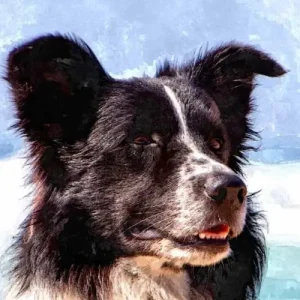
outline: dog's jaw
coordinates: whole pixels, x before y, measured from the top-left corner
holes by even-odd
[[[163,239],[152,244],[152,251],[157,254],[160,259],[163,258],[168,265],[171,265],[177,268],[181,268],[185,265],[200,266],[206,266],[213,265],[219,262],[229,256],[231,252],[229,242],[221,246],[203,246],[198,248],[192,247],[186,247],[182,248],[177,246],[174,246],[173,242],[167,239]]]

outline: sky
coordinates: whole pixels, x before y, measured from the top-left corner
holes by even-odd
[[[300,127],[295,125],[300,118],[300,103],[299,99],[300,87],[300,23],[297,12],[300,11],[300,1],[294,0],[281,1],[273,0],[263,0],[259,1],[241,0],[220,1],[216,0],[190,0],[188,6],[185,0],[164,1],[160,0],[145,1],[133,0],[122,1],[116,0],[49,1],[43,0],[1,0],[0,6],[1,17],[0,22],[0,75],[5,75],[6,58],[9,50],[23,41],[48,32],[74,33],[84,39],[91,47],[107,70],[113,75],[120,77],[140,76],[144,73],[151,75],[155,72],[155,65],[166,57],[183,60],[198,50],[215,46],[232,40],[253,45],[267,52],[282,64],[289,72],[286,76],[279,78],[258,77],[257,81],[258,85],[254,93],[258,111],[253,116],[257,129],[261,132],[263,139],[257,143],[262,144],[262,151],[252,158],[266,162],[275,162],[300,159]],[[14,122],[13,111],[6,83],[1,80],[0,85],[0,142],[0,157],[11,156],[22,147],[22,142],[9,128]]]

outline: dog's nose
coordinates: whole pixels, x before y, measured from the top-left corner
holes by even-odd
[[[229,199],[232,201],[237,202],[237,201],[242,204],[246,197],[247,189],[245,184],[240,177],[234,174],[218,174],[217,176],[213,176],[208,179],[206,185],[206,191],[209,197],[215,201],[219,203],[223,202],[224,200]]]

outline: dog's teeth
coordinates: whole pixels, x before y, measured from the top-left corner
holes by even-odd
[[[200,239],[218,239],[223,240],[227,238],[227,234],[225,233],[226,234],[213,235],[209,235],[204,233],[200,233],[199,236]]]

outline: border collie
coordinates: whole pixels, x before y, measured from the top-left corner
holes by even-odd
[[[88,45],[78,38],[56,34],[42,36],[21,45],[10,52],[8,60],[6,78],[10,85],[17,118],[16,127],[28,143],[28,153],[32,168],[31,179],[35,186],[31,212],[21,228],[20,235],[12,247],[14,253],[10,280],[12,286],[8,299],[144,300],[257,299],[264,268],[266,247],[259,219],[262,215],[255,208],[242,177],[242,166],[246,161],[247,141],[257,135],[249,119],[253,104],[251,97],[255,76],[259,74],[271,77],[282,76],[286,71],[266,53],[247,45],[228,43],[198,55],[192,60],[183,64],[166,61],[159,66],[154,78],[144,77],[125,80],[114,79],[104,69]]]

